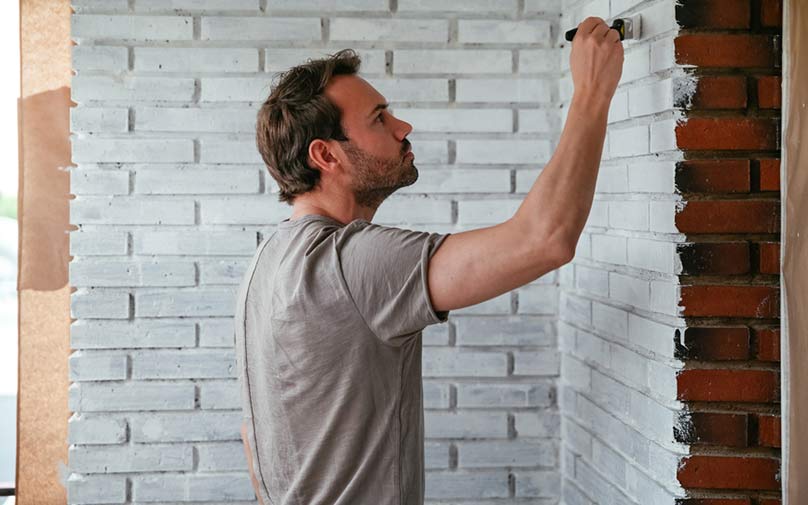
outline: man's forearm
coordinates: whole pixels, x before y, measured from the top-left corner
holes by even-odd
[[[538,238],[544,243],[560,244],[569,249],[574,248],[590,212],[605,136],[609,104],[609,100],[602,97],[580,94],[573,96],[565,125],[555,152],[535,182],[513,218],[521,223],[533,238]]]

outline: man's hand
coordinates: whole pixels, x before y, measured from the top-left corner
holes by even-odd
[[[576,95],[580,94],[589,98],[609,102],[614,94],[622,73],[624,55],[619,33],[615,30],[610,29],[603,19],[596,17],[589,17],[580,24],[573,40],[570,61],[571,73]]]

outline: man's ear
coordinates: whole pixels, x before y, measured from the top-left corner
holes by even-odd
[[[310,164],[314,168],[333,173],[337,172],[341,168],[341,163],[334,150],[339,149],[334,142],[330,142],[319,139],[315,139],[309,144],[308,155]]]

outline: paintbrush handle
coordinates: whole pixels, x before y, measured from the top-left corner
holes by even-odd
[[[625,36],[625,23],[623,19],[618,18],[614,20],[612,26],[609,28],[617,30],[620,36],[620,41],[624,40]],[[565,33],[565,39],[568,41],[572,41],[574,37],[577,32],[577,28],[573,28]]]

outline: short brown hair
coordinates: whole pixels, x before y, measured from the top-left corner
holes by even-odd
[[[321,59],[310,59],[305,63],[291,68],[278,76],[278,80],[257,114],[256,133],[257,147],[270,173],[279,185],[279,201],[291,204],[296,196],[314,189],[320,179],[320,171],[308,164],[308,150],[310,142],[316,139],[348,141],[340,124],[341,114],[339,109],[322,94],[331,77],[337,75],[352,75],[358,73],[362,59],[351,49],[345,49]]]

